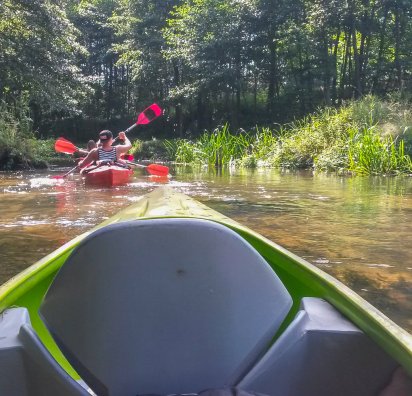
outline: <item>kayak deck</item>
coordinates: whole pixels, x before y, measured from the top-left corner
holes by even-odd
[[[133,173],[131,169],[115,165],[102,165],[104,166],[91,167],[89,171],[87,167],[82,173],[85,180],[85,184],[91,186],[100,186],[109,187],[122,185],[127,184],[130,180]]]
[[[361,329],[406,369],[410,372],[412,368],[412,347],[411,336],[388,319],[359,296],[335,279],[274,243],[220,214],[182,194],[178,194],[169,188],[161,188],[140,199],[137,203],[120,212],[94,229],[135,219],[182,218],[208,219],[228,227],[254,247],[272,267],[290,295],[293,305],[280,331],[291,325],[301,308],[302,297],[317,297],[328,301]],[[78,377],[60,352],[38,315],[38,310],[45,294],[58,269],[62,266],[72,251],[93,230],[76,238],[0,287],[0,309],[3,310],[11,306],[20,306],[28,309],[33,327],[47,348],[73,377]]]

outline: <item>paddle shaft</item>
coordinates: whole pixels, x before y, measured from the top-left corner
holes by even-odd
[[[62,179],[66,177],[72,173],[80,167],[77,164],[75,167],[70,170],[66,173],[62,175],[58,175],[51,177],[57,179]]]
[[[143,168],[147,168],[147,166],[146,165],[138,164],[134,162],[128,161],[124,161],[129,165]]]
[[[169,172],[169,168],[166,166],[158,164],[141,165],[134,162],[129,161],[125,161],[128,165],[133,166],[144,168],[152,175],[161,176],[167,176]]]
[[[136,123],[134,124],[125,130],[124,133],[126,134],[128,133],[136,127],[137,127],[138,124]],[[118,135],[115,139],[114,137],[113,143],[116,142],[118,141],[116,140],[120,140],[119,139]]]
[[[157,104],[153,103],[152,105],[148,107],[140,113],[136,122],[124,131],[126,134],[133,130],[135,128],[140,124],[147,124],[151,122],[162,114],[162,110]],[[115,141],[119,138],[117,137],[113,140]],[[148,116],[149,113],[151,113],[151,117]]]

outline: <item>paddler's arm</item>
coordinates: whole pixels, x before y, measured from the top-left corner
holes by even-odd
[[[78,148],[75,153],[75,154],[86,155],[90,152],[89,151],[84,149]]]
[[[92,149],[83,160],[79,162],[78,166],[81,168],[82,168],[93,162],[98,160],[98,149],[96,148],[94,149]]]
[[[118,139],[124,142],[123,144],[116,146],[116,150],[117,158],[119,158],[121,154],[126,153],[132,146],[131,142],[130,141],[127,137],[125,133],[126,132],[120,132],[118,136]]]

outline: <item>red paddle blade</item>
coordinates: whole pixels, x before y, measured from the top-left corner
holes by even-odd
[[[62,153],[71,154],[73,154],[77,149],[77,148],[74,144],[67,140],[63,138],[59,138],[55,143],[55,151]]]
[[[131,154],[121,154],[120,158],[124,160],[130,161],[134,161],[134,156]]]
[[[147,166],[147,170],[151,175],[160,176],[167,176],[169,172],[169,168],[166,166],[161,165],[157,164],[151,164]]]
[[[143,124],[147,124],[162,114],[162,109],[155,103],[154,103],[139,114],[138,119],[136,123],[136,125]]]

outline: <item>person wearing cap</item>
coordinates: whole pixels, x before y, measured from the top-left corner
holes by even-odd
[[[113,147],[112,144],[114,142],[112,132],[108,130],[104,130],[99,133],[99,141],[101,145],[91,150],[83,160],[79,162],[80,168],[83,168],[93,162],[94,162],[98,165],[105,163],[124,163],[120,159],[121,154],[126,153],[132,146],[131,142],[126,136],[125,132],[120,132],[118,136],[119,141],[120,139],[124,143]]]

